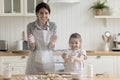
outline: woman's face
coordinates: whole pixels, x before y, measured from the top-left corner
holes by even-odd
[[[80,44],[81,46],[79,39],[75,38],[71,38],[69,42],[69,44],[72,50],[76,50],[80,49]]]
[[[36,12],[36,15],[41,22],[46,22],[49,18],[49,13],[47,9],[45,8],[41,8],[37,14]]]

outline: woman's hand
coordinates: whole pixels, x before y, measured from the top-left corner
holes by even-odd
[[[50,44],[52,48],[55,46],[55,43],[57,39],[57,36],[58,35],[54,34],[50,37]]]
[[[57,35],[55,34],[53,34],[50,39],[50,42],[56,42],[57,38]]]
[[[29,40],[29,44],[31,48],[35,48],[35,40],[33,35],[31,34],[30,33],[28,40]]]
[[[29,36],[29,42],[31,43],[35,43],[35,40],[33,35],[31,33]]]

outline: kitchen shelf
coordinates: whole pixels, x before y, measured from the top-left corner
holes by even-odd
[[[100,16],[95,16],[95,18],[100,19],[105,19],[105,25],[108,26],[108,19],[120,19],[120,15],[115,16],[107,15],[104,15]]]
[[[49,0],[48,3],[79,3],[81,1],[79,0]]]
[[[106,16],[102,15],[104,16],[95,16],[95,18],[114,18],[112,19],[116,18],[120,18],[120,14],[119,16],[108,16],[110,15]]]

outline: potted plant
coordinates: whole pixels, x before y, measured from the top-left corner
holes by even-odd
[[[93,4],[90,8],[91,9],[95,10],[96,13],[94,14],[98,15],[102,15],[103,13],[103,9],[108,9],[109,8],[106,4],[105,6],[106,0],[103,2],[102,2],[99,0]]]

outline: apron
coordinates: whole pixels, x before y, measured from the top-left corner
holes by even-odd
[[[65,68],[65,72],[79,72],[83,70],[83,62],[82,61],[80,62],[69,62],[64,64]],[[69,53],[67,54],[72,57],[72,56],[77,57],[79,56],[77,55],[70,50],[65,53]],[[72,53],[73,53],[73,54],[72,55]],[[74,54],[76,55],[73,55]]]
[[[31,66],[28,71],[25,72],[29,74],[31,74],[31,73],[35,74],[41,72],[54,72],[54,66],[52,52],[48,47],[48,44],[50,40],[50,38],[53,34],[54,33],[48,30],[50,29],[44,30],[38,30],[36,27],[33,33],[33,35],[35,39],[35,47],[36,47],[34,51],[32,51],[30,56],[31,60],[29,62],[29,66]],[[33,68],[32,66],[33,64]]]

